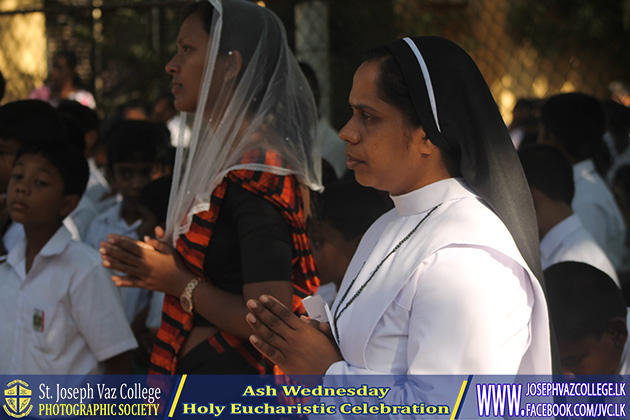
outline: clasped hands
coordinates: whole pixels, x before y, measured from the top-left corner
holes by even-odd
[[[255,348],[268,358],[288,375],[323,375],[332,364],[343,359],[332,337],[329,325],[312,320],[305,317],[299,318],[288,308],[272,296],[262,295],[258,300],[250,299],[247,303],[248,313],[245,318],[255,334],[250,336],[250,341]],[[140,287],[150,290],[160,291],[175,296],[180,296],[189,280],[195,276],[185,265],[180,255],[168,244],[157,239],[145,238],[144,242],[120,235],[110,234],[107,241],[101,242],[99,251],[103,260],[103,266],[112,270],[126,274],[126,276],[114,275],[112,279],[118,287]],[[163,231],[158,228],[155,233],[158,238],[163,238]]]
[[[103,261],[103,266],[109,269],[126,274],[126,276],[113,275],[112,279],[118,287],[140,287],[150,290],[163,292],[174,296],[179,297],[190,279],[196,276],[185,265],[181,257],[172,246],[158,239],[146,237],[144,242],[120,235],[110,234],[107,241],[101,242],[99,251]],[[160,228],[156,228],[156,235],[159,239],[164,237],[164,231]]]
[[[299,318],[289,309],[272,296],[262,295],[258,300],[252,299],[246,302],[250,313],[246,314],[246,319],[255,334],[250,336],[250,341],[255,348],[274,363],[287,375],[323,375],[333,363],[343,360],[340,352],[332,337],[329,325],[312,320],[305,317]]]

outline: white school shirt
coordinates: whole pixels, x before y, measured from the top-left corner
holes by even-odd
[[[138,239],[136,229],[142,224],[140,219],[130,225],[121,217],[122,201],[118,201],[112,206],[94,218],[90,224],[83,242],[98,250],[100,247],[100,242],[107,240],[107,235],[112,234],[117,234]]]
[[[74,226],[76,232],[71,231],[73,234],[73,239],[78,240],[82,240],[86,237],[87,231],[91,223],[98,214],[97,209],[92,200],[85,196],[83,196],[76,207],[69,216],[64,219],[64,223],[70,230],[69,226]]]
[[[572,208],[581,220],[584,227],[592,236],[608,257],[616,270],[624,269],[624,263],[623,259],[626,234],[626,229],[623,218],[612,194],[595,169],[592,160],[588,159],[577,163],[573,167],[573,171],[575,187],[575,193],[572,203]]]
[[[0,374],[95,374],[103,372],[104,366],[101,362],[136,347],[137,343],[126,321],[120,300],[113,284],[102,266],[99,254],[84,244],[73,240],[66,228],[62,226],[50,239],[35,258],[30,271],[26,274],[26,240],[21,240],[7,256],[6,261],[0,264],[0,315],[3,321],[0,325]]]
[[[97,250],[100,248],[100,241],[107,241],[107,235],[112,234],[117,234],[133,238],[138,239],[136,231],[137,227],[142,223],[140,219],[130,225],[121,217],[122,201],[118,201],[117,203],[95,218],[90,225],[84,242]],[[159,301],[163,301],[163,293],[159,292],[154,292],[141,288],[126,288],[119,288],[127,320],[131,323],[140,312],[150,303],[153,294],[157,294],[162,296],[155,298]],[[147,318],[146,325],[149,327],[159,326],[161,319],[161,313],[158,315],[151,311],[152,317]]]
[[[624,166],[630,165],[630,147],[626,147],[622,152],[613,158],[613,163],[608,171],[606,175],[606,179],[607,185],[611,188],[614,186],[615,178],[619,170]]]
[[[583,226],[580,219],[577,215],[573,214],[562,221],[549,230],[540,242],[542,266],[543,270],[554,264],[559,262],[570,261],[582,262],[590,265],[602,271],[611,277],[618,287],[621,287],[616,271],[608,258],[589,233]]]
[[[97,210],[103,196],[110,188],[109,184],[102,172],[97,166],[94,158],[88,158],[88,163],[90,174],[86,190],[83,196],[89,199]]]
[[[551,358],[549,323],[543,290],[525,263],[505,225],[461,180],[452,178],[434,183],[405,195],[392,197],[395,207],[376,221],[365,234],[348,268],[332,309],[333,314],[355,296],[387,254],[393,250],[435,206],[441,204],[418,228],[382,265],[364,289],[338,318],[339,347],[344,359],[330,366],[325,375],[372,374],[551,374]],[[339,302],[350,287],[345,301]]]

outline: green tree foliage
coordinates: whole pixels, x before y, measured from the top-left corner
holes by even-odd
[[[517,42],[530,45],[544,56],[552,58],[566,51],[588,50],[613,56],[622,63],[628,63],[628,45],[630,45],[630,0],[512,0],[507,3],[507,31]]]

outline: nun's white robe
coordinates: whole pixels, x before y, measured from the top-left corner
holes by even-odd
[[[440,205],[381,267],[364,289],[338,318],[339,346],[344,360],[331,365],[325,375],[381,374],[439,375],[444,374],[551,374],[550,332],[546,304],[542,288],[528,268],[503,222],[459,179],[446,179],[404,195],[392,197],[396,207],[376,221],[365,234],[347,271],[332,309],[333,314],[341,311],[383,259],[436,205]],[[350,286],[346,299],[339,301]]]

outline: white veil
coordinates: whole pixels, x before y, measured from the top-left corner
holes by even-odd
[[[314,100],[308,84],[287,44],[285,32],[281,22],[271,11],[244,0],[200,0],[210,4],[213,9],[205,68],[200,89],[196,112],[183,114],[167,217],[166,239],[175,242],[180,235],[187,232],[194,214],[209,210],[212,193],[230,170],[241,169],[270,172],[281,175],[295,174],[302,184],[313,190],[321,190],[321,145],[316,139],[317,112]],[[227,82],[215,79],[216,86],[211,86],[217,57],[235,53],[241,53],[243,65],[239,75]],[[188,148],[183,147],[184,123],[192,126],[192,137]],[[265,161],[267,151],[275,152],[278,159]]]

